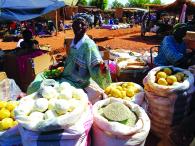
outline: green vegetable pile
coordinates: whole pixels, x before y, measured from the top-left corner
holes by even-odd
[[[60,68],[56,68],[58,69],[53,69],[44,71],[43,76],[48,79],[53,79],[60,78],[62,74],[63,70]]]

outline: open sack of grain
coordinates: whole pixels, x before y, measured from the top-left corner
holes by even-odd
[[[94,118],[93,129],[92,142],[93,146],[144,146],[145,141],[150,129],[150,120],[144,110],[139,106],[129,101],[117,99],[115,98],[109,98],[101,101],[96,102],[93,106],[93,112]]]

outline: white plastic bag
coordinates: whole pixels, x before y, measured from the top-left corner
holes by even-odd
[[[92,108],[90,104],[86,109],[83,114],[80,118],[74,125],[67,127],[64,129],[51,131],[45,132],[37,132],[31,131],[26,129],[21,126],[19,126],[19,130],[21,134],[23,145],[24,146],[49,146],[47,145],[56,146],[90,146],[90,141],[89,132],[93,122]]]
[[[150,129],[150,120],[144,110],[139,106],[131,102],[123,100],[121,100],[113,98],[109,98],[101,101],[96,102],[93,107],[94,122],[93,127],[93,135],[92,140],[93,146],[144,146],[145,141]],[[138,120],[135,126],[131,127],[121,124],[117,122],[110,122],[99,114],[98,110],[102,107],[111,103],[113,102],[120,102],[124,104],[130,108],[130,109],[136,113]]]
[[[7,101],[10,100],[16,100],[16,98],[20,95],[21,91],[21,90],[18,86],[13,79],[9,79],[7,78],[1,81],[0,82],[0,94],[1,100]]]
[[[93,83],[88,84],[90,85],[85,88],[84,89],[88,97],[89,101],[93,104],[95,104],[97,101],[102,100],[104,91],[102,88],[100,88],[98,84],[94,81],[91,82]]]

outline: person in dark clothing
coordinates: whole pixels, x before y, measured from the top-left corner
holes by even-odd
[[[99,17],[97,12],[95,12],[94,15],[94,27],[96,27]]]
[[[20,47],[24,49],[28,49],[33,48],[34,42],[32,40],[32,32],[29,30],[27,29],[23,31],[22,35],[24,40],[20,43]]]
[[[20,44],[20,48],[19,46],[16,50],[16,55],[20,55],[34,51],[36,49],[38,42],[35,40],[33,40],[32,33],[30,30],[27,29],[23,31],[22,36],[23,36],[23,40]]]
[[[51,20],[49,20],[48,23],[48,29],[51,34],[55,31],[55,26],[53,21]]]

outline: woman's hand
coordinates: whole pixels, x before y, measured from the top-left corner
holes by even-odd
[[[63,67],[64,65],[64,63],[60,61],[61,62],[55,63],[57,64],[50,65],[49,70],[56,69],[59,67]]]
[[[24,97],[28,95],[27,94],[23,92],[22,92],[17,96],[17,100],[19,100]]]
[[[101,63],[100,61],[100,70],[102,74],[105,74],[108,69],[106,64],[102,61]]]

